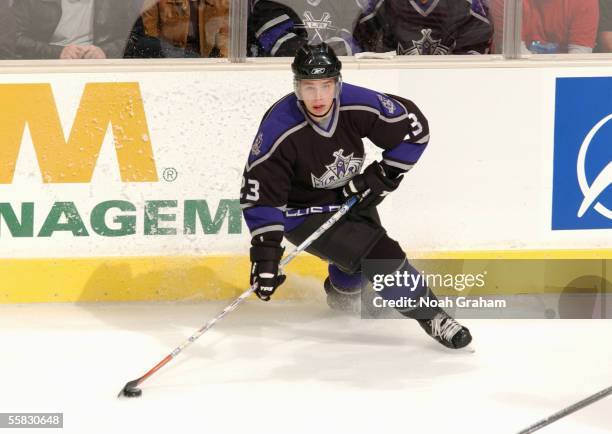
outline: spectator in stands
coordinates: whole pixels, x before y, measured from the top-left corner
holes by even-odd
[[[505,0],[489,0],[490,20],[493,26],[493,39],[491,49],[491,53],[502,53],[503,49],[503,36],[504,18],[504,14]]]
[[[97,0],[17,0],[13,6],[16,19],[17,33],[17,54],[23,58],[36,59],[97,59],[122,57],[132,22],[131,6],[129,1]]]
[[[229,12],[231,0],[200,0],[205,3],[204,11],[205,23],[204,36],[205,34],[204,52],[208,53],[208,57],[221,57],[225,58],[229,57],[230,36],[229,25]]]
[[[279,56],[293,57],[299,47],[306,43],[314,45],[326,42],[339,55],[352,55],[362,51],[362,44],[355,32],[366,34],[362,29],[368,25],[373,16],[374,7],[383,0],[358,0],[354,1],[288,0],[271,1],[267,0],[253,0],[250,5],[250,13],[248,23],[248,56],[258,57]]]
[[[599,36],[599,40],[598,49],[599,52],[612,52],[612,0],[600,0],[599,4],[600,6]]]
[[[254,57],[293,57],[299,48],[308,42],[308,34],[300,18],[294,10],[283,4],[274,1],[262,0],[254,0],[251,4],[247,27],[247,56]]]
[[[592,52],[596,42],[599,14],[599,7],[598,0],[523,0],[522,41],[522,52],[527,54],[531,53],[538,54],[571,53],[588,53]]]
[[[0,59],[14,59],[15,53],[15,44],[16,32],[14,19],[11,6],[11,0],[0,0]]]
[[[150,57],[229,57],[229,0],[146,0],[143,7],[142,22],[145,36],[151,43],[151,37],[159,42],[159,54]]]
[[[381,36],[367,38],[371,43],[365,47],[365,51],[394,51],[399,55],[436,55],[459,54],[489,54],[492,35],[492,25],[489,19],[488,4],[486,0],[385,0],[376,11],[376,30]]]
[[[161,44],[159,39],[154,37],[149,37],[145,35],[144,27],[142,17],[139,15],[132,28],[125,51],[124,56],[126,58],[162,58]]]

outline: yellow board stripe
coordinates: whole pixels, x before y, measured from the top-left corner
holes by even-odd
[[[223,300],[235,297],[248,288],[249,262],[247,256],[231,256],[182,257],[120,257],[41,259],[0,259],[0,303],[123,301],[149,300],[153,301],[176,300]],[[556,250],[552,251],[490,251],[468,252],[409,252],[410,258],[454,259],[612,259],[612,250]],[[278,292],[278,299],[295,299],[311,297],[313,293],[322,291],[322,282],[327,274],[327,263],[310,255],[305,254],[298,256],[285,270],[291,279]],[[533,287],[524,289],[528,292],[557,292],[556,288]]]
[[[473,251],[448,251],[426,252],[413,252],[407,255],[412,258],[433,259],[612,259],[612,249],[600,249],[596,250],[580,249],[574,250],[495,250]]]
[[[249,287],[249,262],[247,256],[207,256],[203,257],[127,257],[0,260],[0,303],[67,302],[161,300],[221,300],[237,296]],[[305,255],[295,259],[287,268],[287,272],[299,276],[312,276],[317,278],[297,286],[293,285],[280,293],[279,298],[298,298],[315,282],[322,282],[326,273],[326,264],[314,257]]]

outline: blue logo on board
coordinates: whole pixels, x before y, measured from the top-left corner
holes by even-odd
[[[612,229],[612,77],[595,77],[591,78],[558,78],[556,84],[556,97],[554,155],[552,225],[552,230],[583,229]]]

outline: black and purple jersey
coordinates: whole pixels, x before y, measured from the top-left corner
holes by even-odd
[[[279,56],[293,57],[302,44],[316,45],[324,42],[331,46],[337,55],[352,55],[362,51],[362,43],[356,34],[367,34],[363,29],[368,28],[370,20],[374,18],[377,8],[382,5],[382,0],[276,0],[255,0],[251,2],[248,24],[248,55],[256,57]]]
[[[488,2],[484,0],[385,0],[378,9],[371,27],[375,27],[378,36],[371,35],[368,39],[373,45],[365,46],[364,51],[395,51],[399,55],[436,55],[459,54],[488,54],[490,47],[493,30],[489,17]]]
[[[341,193],[342,188],[351,178],[360,173],[364,159],[364,145],[362,139],[367,138],[383,150],[383,161],[403,173],[410,170],[420,157],[429,142],[429,129],[427,120],[416,105],[407,99],[344,83],[339,96],[335,101],[327,127],[322,127],[309,117],[293,92],[274,104],[265,114],[251,148],[244,171],[240,198],[245,220],[253,236],[272,231],[291,231],[310,213],[334,211],[343,201]]]

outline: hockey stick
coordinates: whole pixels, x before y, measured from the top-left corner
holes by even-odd
[[[138,388],[139,385],[174,358],[188,346],[196,340],[209,329],[213,327],[215,323],[234,310],[255,291],[256,287],[252,286],[243,293],[223,310],[219,315],[208,322],[162,360],[155,366],[140,378],[128,382],[121,390],[118,395],[118,398],[122,396],[131,397],[138,397],[142,395],[142,390]],[[309,246],[341,218],[359,201],[369,194],[369,190],[364,193],[365,194],[353,196],[329,219],[298,246],[280,262],[280,268],[286,266],[292,259]]]
[[[546,418],[541,420],[518,433],[519,434],[529,434],[534,432],[566,416],[591,404],[611,394],[612,394],[612,386],[611,386],[580,401]]]

